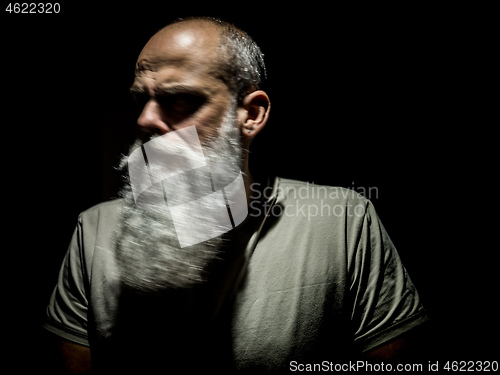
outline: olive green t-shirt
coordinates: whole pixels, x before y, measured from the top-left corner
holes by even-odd
[[[273,372],[290,370],[290,364],[321,362],[345,363],[352,356],[378,347],[426,321],[427,317],[416,290],[399,258],[398,253],[377,216],[371,201],[348,189],[316,185],[277,177],[271,187],[252,190],[255,198],[250,204],[247,219],[233,232],[235,253],[241,248],[241,262],[234,258],[226,262],[238,272],[220,273],[219,282],[230,284],[225,303],[216,320],[207,324],[203,318],[203,304],[189,304],[182,291],[175,290],[154,296],[124,290],[117,275],[114,257],[116,234],[120,225],[120,199],[102,203],[85,211],[81,214],[47,309],[46,329],[68,340],[90,347],[95,367],[109,372],[120,369],[140,371],[177,369],[183,370],[216,368],[242,372],[265,371]],[[203,300],[204,288],[194,293]]]

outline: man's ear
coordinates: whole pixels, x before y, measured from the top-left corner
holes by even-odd
[[[263,129],[267,122],[270,110],[270,101],[268,96],[263,90],[258,90],[249,94],[243,99],[242,103],[238,109],[238,121],[240,125],[243,136],[248,139],[252,139]]]

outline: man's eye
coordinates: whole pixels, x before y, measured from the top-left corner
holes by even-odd
[[[174,95],[165,95],[155,97],[161,106],[165,111],[184,116],[188,116],[192,114],[198,110],[205,102],[205,98],[200,96],[189,94],[178,94]]]

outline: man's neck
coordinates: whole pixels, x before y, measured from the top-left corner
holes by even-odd
[[[250,205],[251,201],[252,191],[251,187],[255,180],[248,167],[248,163],[244,163],[243,177],[244,183],[247,200],[248,205]]]

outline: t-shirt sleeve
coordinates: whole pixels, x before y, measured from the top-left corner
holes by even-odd
[[[403,265],[395,248],[377,215],[372,205],[368,203],[361,229],[352,265],[351,274],[352,313],[351,318],[355,344],[361,352],[366,352],[384,344],[426,321],[427,316],[416,289]]]
[[[47,310],[46,321],[43,328],[65,339],[81,345],[88,346],[87,324],[87,315],[88,303],[86,294],[85,279],[85,274],[82,246],[82,225],[80,217],[78,224],[74,232],[70,245],[63,261],[56,286],[51,296]]]

